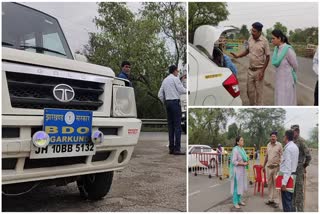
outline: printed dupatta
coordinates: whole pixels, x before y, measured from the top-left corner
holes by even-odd
[[[233,178],[234,169],[234,165],[232,161],[235,150],[239,150],[238,151],[240,154],[244,162],[248,162],[249,160],[249,159],[245,151],[242,147],[236,146],[235,146],[232,151],[230,163],[229,168],[230,178]],[[248,165],[244,167],[247,169],[250,167]]]

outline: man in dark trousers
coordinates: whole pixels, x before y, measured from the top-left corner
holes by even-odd
[[[128,61],[123,61],[121,65],[121,71],[119,75],[117,76],[120,78],[124,79],[129,80],[129,86],[132,87],[132,84],[130,80],[131,66],[130,62]]]
[[[298,163],[299,151],[298,147],[297,146],[293,141],[293,131],[291,130],[286,130],[284,138],[284,142],[285,146],[283,151],[282,161],[280,165],[280,172],[283,176],[281,187],[282,206],[284,212],[293,212],[295,211],[293,205],[293,191],[286,188],[288,181],[291,176],[291,175],[295,176]]]
[[[305,143],[304,139],[300,137],[300,130],[299,125],[292,125],[291,128],[293,130],[294,136],[294,142],[297,146],[299,150],[299,155],[298,164],[296,172],[297,173],[296,180],[295,191],[294,189],[293,199],[294,213],[295,211],[300,212],[304,212],[304,198],[305,180],[305,175],[307,166],[309,165],[312,158],[309,149]]]
[[[181,151],[181,112],[180,99],[180,95],[186,94],[186,90],[183,86],[178,76],[179,72],[177,66],[171,65],[169,68],[169,74],[163,81],[160,89],[158,93],[159,99],[165,104],[167,113],[167,117],[169,137],[169,154],[180,155],[185,155],[185,153]]]

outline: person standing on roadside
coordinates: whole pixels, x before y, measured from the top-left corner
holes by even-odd
[[[293,141],[293,131],[288,129],[285,133],[284,140],[284,144],[285,144],[282,161],[280,165],[280,169],[279,174],[282,174],[283,176],[281,187],[282,206],[284,212],[294,212],[293,201],[293,193],[286,188],[288,181],[292,175],[294,180],[295,179],[297,166],[298,164],[299,150],[295,143]]]
[[[300,137],[300,132],[299,125],[292,125],[291,128],[293,130],[294,136],[294,142],[297,146],[299,150],[299,154],[297,170],[296,169],[297,176],[295,188],[293,197],[293,201],[294,211],[303,212],[304,210],[304,188],[306,188],[304,185],[305,178],[306,168],[309,164],[311,160],[311,157],[309,149],[306,145],[303,138]]]
[[[159,90],[158,95],[159,99],[164,103],[166,107],[168,127],[169,139],[169,154],[180,155],[185,155],[185,153],[181,151],[181,114],[180,95],[186,94],[186,88],[184,88],[178,76],[179,72],[177,66],[171,65],[169,68],[169,74],[163,81]]]
[[[230,166],[231,191],[231,193],[233,196],[233,204],[235,209],[240,209],[239,205],[243,206],[247,205],[242,201],[242,196],[247,189],[247,174],[246,169],[248,169],[248,164],[249,158],[246,153],[243,147],[244,145],[244,140],[241,136],[237,136],[235,144],[232,150]]]
[[[275,188],[276,188],[276,182],[275,184],[277,174],[279,171],[283,149],[281,143],[277,141],[277,132],[275,131],[270,134],[270,141],[267,146],[267,150],[263,167],[264,172],[266,172],[266,166],[267,168],[267,172],[268,188],[269,198],[266,204],[274,207],[274,208],[278,208],[279,207],[278,192]]]
[[[249,99],[250,105],[263,105],[263,93],[264,79],[265,71],[268,65],[270,58],[270,51],[269,44],[266,38],[262,34],[262,30],[263,26],[260,22],[256,22],[252,24],[251,35],[248,40],[248,45],[245,50],[245,51],[239,54],[231,53],[235,58],[240,58],[245,56],[249,54],[249,68],[247,76],[247,94]]]
[[[272,36],[272,42],[275,47],[272,58],[272,65],[275,66],[276,71],[275,76],[275,88],[274,92],[275,96],[275,102],[274,102],[276,106],[288,106],[297,105],[296,89],[297,77],[296,73],[298,69],[298,64],[296,55],[286,36],[281,30],[276,29],[271,32]]]

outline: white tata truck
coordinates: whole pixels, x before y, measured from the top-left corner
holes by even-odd
[[[123,169],[129,162],[140,133],[141,121],[137,119],[136,105],[134,91],[125,80],[116,78],[114,72],[109,68],[75,60],[57,19],[42,12],[20,4],[5,2],[2,6],[2,195],[9,196],[26,193],[39,186],[48,185],[63,185],[76,181],[82,197],[91,200],[98,200],[105,196],[110,189],[114,171]]]

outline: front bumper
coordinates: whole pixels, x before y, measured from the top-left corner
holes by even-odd
[[[133,118],[100,118],[94,117],[92,124],[93,130],[105,128],[117,128],[116,134],[105,135],[104,142],[96,147],[96,154],[103,154],[106,159],[98,158],[94,155],[60,159],[56,159],[59,164],[50,164],[55,159],[37,159],[30,160],[31,143],[31,139],[33,128],[42,126],[43,116],[2,116],[2,128],[19,128],[19,137],[13,138],[2,138],[2,185],[10,184],[67,177],[88,174],[111,171],[122,169],[129,163],[135,145],[137,144],[141,127],[141,121]],[[48,164],[42,164],[41,161],[50,163]]]

